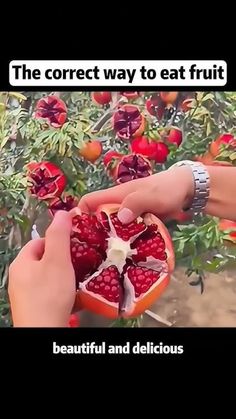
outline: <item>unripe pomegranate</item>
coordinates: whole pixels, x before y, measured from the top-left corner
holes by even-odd
[[[90,141],[86,142],[84,146],[80,149],[79,154],[86,160],[92,163],[96,163],[94,162],[101,156],[102,152],[102,145],[100,141],[96,140],[88,140]]]
[[[135,317],[143,313],[161,294],[169,283],[170,275],[174,268],[174,254],[172,242],[167,229],[158,218],[148,213],[124,226],[118,219],[117,215],[118,207],[112,204],[108,204],[99,208],[96,215],[81,214],[73,218],[73,231],[71,241],[72,262],[75,270],[77,287],[77,294],[74,309],[86,309],[110,318],[125,317]]]

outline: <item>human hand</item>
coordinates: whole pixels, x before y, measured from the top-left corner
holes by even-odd
[[[64,211],[58,211],[53,220],[46,233],[45,239],[41,238],[32,240],[25,245],[11,265],[9,275],[9,286],[8,288],[14,327],[67,327],[72,309],[75,299],[75,276],[71,260],[70,249],[70,237],[72,222],[72,218],[71,214]]]
[[[145,178],[132,181],[104,190],[87,194],[79,201],[79,208],[84,212],[94,212],[100,205],[108,203],[116,203],[121,205],[118,214],[120,221],[125,224],[130,222],[140,215],[145,212],[150,212],[165,220],[171,219],[173,215],[189,206],[192,200],[194,192],[194,183],[191,169],[186,166],[181,167],[176,167]]]

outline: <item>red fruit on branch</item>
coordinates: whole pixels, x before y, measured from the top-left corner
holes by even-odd
[[[221,219],[219,222],[218,226],[219,230],[225,233],[224,239],[232,242],[236,243],[236,222],[234,221],[229,220],[225,219]]]
[[[194,98],[188,98],[186,99],[181,103],[180,108],[183,112],[187,112],[188,111],[192,108],[192,103],[193,105]]]
[[[56,96],[52,95],[43,98],[38,101],[36,106],[35,113],[35,117],[38,118],[42,118],[46,119],[49,124],[54,127],[57,128],[61,127],[65,122],[67,117],[67,108],[64,102],[59,98]]]
[[[223,143],[224,144],[234,143],[234,136],[231,134],[226,134],[228,133],[220,135],[215,141],[213,141],[210,145],[210,153],[211,153],[213,157],[217,157],[220,153],[220,149]]]
[[[165,103],[164,105],[162,101],[161,103],[160,97],[156,96],[154,96],[146,100],[146,104],[145,105],[147,110],[151,115],[156,117],[160,120],[163,116],[165,111]]]
[[[160,92],[160,97],[163,102],[167,104],[173,104],[176,100],[178,96],[178,92]]]
[[[134,105],[126,104],[121,107],[114,113],[113,118],[113,128],[119,138],[126,140],[129,140],[133,137],[139,136],[143,133],[145,126],[145,120],[138,107]]]
[[[182,142],[182,138],[183,138],[181,129],[177,128],[171,128],[167,137],[166,138],[166,139],[168,142],[176,144],[179,147]]]
[[[57,213],[56,212],[60,210],[69,211],[74,208],[78,206],[78,204],[79,200],[75,197],[71,195],[66,195],[63,197],[57,197],[51,200],[49,204],[49,211],[52,216],[53,216]]]
[[[131,92],[120,92],[120,94],[128,99],[134,99],[138,98],[141,94],[140,92],[135,92],[129,91]]]
[[[65,188],[66,184],[66,178],[64,174],[59,167],[54,164],[50,162],[43,162],[37,163],[33,162],[28,164],[27,167],[28,172],[27,173],[29,186],[29,190],[31,194],[41,200],[45,200],[56,197],[61,195]]]
[[[91,140],[87,142],[86,142],[84,146],[80,149],[79,154],[86,160],[92,163],[96,163],[94,162],[101,156],[102,152],[102,145],[100,141],[96,140],[91,141]]]
[[[111,102],[112,98],[111,92],[93,92],[91,96],[92,96],[92,100],[97,104],[102,105],[109,104],[107,103]]]
[[[127,182],[135,179],[142,178],[152,175],[152,170],[150,162],[143,156],[136,154],[131,154],[129,155],[125,155],[119,162],[116,167],[116,171],[114,176],[116,181],[118,184]]]
[[[174,253],[171,239],[167,230],[160,220],[148,213],[127,225],[120,224],[117,215],[118,209],[116,205],[107,205],[98,209],[97,216],[86,215],[76,216],[73,221],[72,250],[72,260],[76,275],[77,285],[77,294],[74,309],[82,308],[111,318],[124,317],[136,317],[145,311],[160,295],[168,285],[170,274],[174,268]],[[86,268],[81,271],[81,266]]]
[[[113,150],[110,150],[104,155],[103,162],[107,172],[109,175],[109,176],[113,177],[118,163],[123,156],[124,155]]]
[[[76,328],[80,326],[80,323],[78,315],[74,314],[73,313],[70,317],[69,322],[69,327],[72,328]]]
[[[131,143],[131,149],[133,153],[140,154],[149,158],[149,159],[153,159],[156,153],[157,143],[157,142],[145,136],[140,136],[142,137],[136,137]]]
[[[157,142],[156,145],[156,151],[154,156],[153,157],[153,161],[154,159],[156,163],[164,163],[166,160],[169,153],[169,150],[166,144],[162,142]]]

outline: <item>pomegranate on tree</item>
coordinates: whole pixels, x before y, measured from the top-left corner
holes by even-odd
[[[167,141],[171,143],[173,143],[177,145],[178,148],[182,142],[182,138],[183,138],[181,129],[174,127],[172,128],[171,128],[166,138]]]
[[[149,138],[145,136],[140,136],[142,137],[136,137],[131,143],[131,149],[133,153],[140,154],[149,158],[149,159],[153,159],[155,156],[157,147],[157,143],[155,140],[149,139]]]
[[[116,111],[113,116],[113,128],[119,138],[126,140],[130,140],[133,137],[139,136],[143,133],[145,126],[145,120],[138,107],[139,106],[129,104],[125,104]]]
[[[71,245],[72,262],[75,270],[77,289],[76,299],[74,309],[87,309],[91,311],[111,318],[124,317],[135,317],[144,312],[162,293],[169,283],[170,274],[174,268],[174,253],[171,239],[166,228],[158,218],[148,213],[125,226],[118,220],[117,213],[118,209],[116,205],[107,205],[98,209],[97,215],[82,214],[74,217],[73,222]]]
[[[129,91],[131,92],[120,92],[120,94],[128,99],[134,99],[138,98],[141,94],[140,92],[135,92]]]
[[[152,170],[150,162],[143,156],[138,154],[129,154],[131,155],[126,155],[118,162],[114,176],[116,181],[118,184],[127,182],[135,179],[142,178],[152,175]]]
[[[173,104],[176,100],[178,96],[178,92],[160,92],[160,97],[163,102],[167,104]]]
[[[115,173],[116,167],[120,159],[122,158],[123,154],[113,150],[110,150],[104,155],[103,162],[107,172],[109,175],[109,176],[113,177]]]
[[[80,149],[79,154],[86,160],[92,163],[96,163],[94,162],[101,156],[102,152],[102,145],[100,141],[96,140],[88,140],[90,141],[86,142],[84,146]]]
[[[225,233],[224,239],[230,241],[234,243],[236,243],[236,222],[234,221],[229,220],[225,219],[221,219],[219,222],[218,226],[219,230]]]
[[[146,104],[145,105],[147,110],[150,114],[151,115],[156,117],[160,120],[163,116],[165,111],[165,104],[161,101],[159,96],[152,96],[152,97],[146,100]]]
[[[164,163],[167,159],[169,152],[169,150],[166,144],[162,142],[157,142],[156,145],[156,151],[154,156],[153,157],[156,163]]]
[[[52,216],[53,216],[57,213],[56,212],[60,210],[69,211],[74,208],[78,206],[78,204],[79,200],[75,197],[71,195],[66,195],[63,197],[56,197],[49,202],[49,211]]]
[[[45,161],[38,163],[32,162],[27,165],[27,173],[29,186],[29,190],[32,196],[36,196],[41,200],[45,200],[56,197],[61,195],[64,190],[66,186],[66,178],[64,174],[61,169],[54,164],[50,162]]]
[[[222,134],[214,141],[210,144],[210,153],[211,153],[213,157],[217,157],[219,155],[221,146],[222,144],[226,144],[233,143],[234,141],[234,136],[231,134]]]
[[[67,108],[63,100],[62,100],[56,96],[52,95],[48,96],[40,99],[37,103],[35,113],[35,117],[38,118],[42,118],[46,119],[49,124],[54,127],[57,128],[61,127],[65,122],[67,117]]]
[[[112,97],[111,92],[93,92],[91,96],[92,96],[92,100],[97,104],[104,105],[109,103],[110,101],[111,103]]]

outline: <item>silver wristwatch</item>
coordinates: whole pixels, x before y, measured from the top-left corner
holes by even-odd
[[[187,211],[189,211],[195,215],[201,213],[205,208],[209,197],[210,185],[210,181],[208,172],[206,168],[202,163],[187,160],[181,161],[176,163],[170,167],[170,169],[177,166],[179,167],[188,165],[192,171],[194,182],[195,187],[193,200],[191,206]]]

